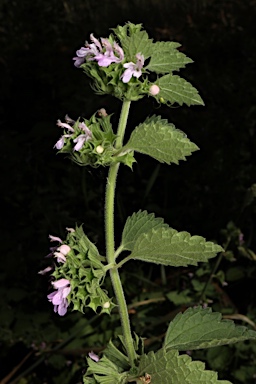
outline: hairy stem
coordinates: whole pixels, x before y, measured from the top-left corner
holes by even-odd
[[[115,252],[114,229],[114,210],[115,190],[119,164],[114,164],[110,166],[107,182],[106,189],[105,214],[105,224],[106,246],[106,250],[107,260],[109,264],[115,263]],[[124,340],[127,353],[131,366],[134,365],[136,358],[136,354],[131,333],[130,323],[127,306],[118,269],[114,268],[110,268],[110,274],[113,287],[118,305]],[[128,117],[130,105],[130,101],[124,100],[122,108],[117,133],[118,137],[117,138],[115,147],[118,149],[122,147],[123,140]]]

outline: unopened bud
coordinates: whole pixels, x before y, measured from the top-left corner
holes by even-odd
[[[103,108],[102,108],[98,110],[98,114],[100,117],[104,117],[108,116],[108,115],[105,109]]]
[[[157,95],[160,91],[160,89],[158,85],[155,84],[151,86],[149,90],[149,93],[153,96]]]
[[[110,306],[110,302],[105,302],[103,305],[104,310],[105,309],[108,309]]]
[[[66,227],[66,230],[71,233],[75,232],[75,229],[73,228]]]
[[[88,354],[91,359],[96,362],[98,362],[100,360],[99,356],[92,351],[90,352],[88,353],[90,354]]]
[[[100,145],[96,147],[96,150],[98,154],[99,154],[103,153],[104,149],[101,145]]]

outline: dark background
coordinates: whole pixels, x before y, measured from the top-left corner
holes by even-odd
[[[51,348],[70,334],[70,330],[79,319],[79,315],[68,315],[68,321],[55,317],[46,298],[50,284],[36,273],[46,265],[44,259],[49,247],[48,234],[65,237],[65,228],[84,223],[84,230],[104,254],[104,237],[103,226],[105,169],[92,170],[76,166],[62,155],[57,155],[53,146],[60,136],[60,129],[55,125],[57,119],[63,120],[66,113],[75,120],[78,116],[88,117],[103,106],[109,113],[115,113],[113,121],[116,125],[121,102],[108,96],[95,96],[90,87],[90,83],[81,70],[74,68],[72,58],[92,32],[97,37],[107,37],[110,28],[126,22],[141,23],[154,40],[174,40],[182,44],[182,50],[196,62],[179,73],[198,89],[206,107],[160,107],[150,98],[132,104],[127,133],[149,114],[160,114],[185,132],[201,149],[178,166],[159,165],[148,157],[137,155],[133,171],[121,168],[117,193],[117,244],[119,231],[129,214],[141,208],[162,216],[173,228],[204,236],[221,243],[227,239],[227,224],[232,221],[244,234],[245,255],[237,254],[232,266],[243,272],[227,292],[231,298],[236,312],[253,317],[252,308],[255,303],[255,212],[255,195],[256,147],[255,132],[256,110],[255,103],[256,1],[219,0],[107,1],[81,0],[69,1],[53,0],[17,1],[1,1],[0,17],[1,145],[1,192],[2,196],[1,245],[1,312],[0,321],[2,377],[6,376],[32,351],[20,370],[31,367],[42,355],[41,344],[48,337],[47,346]],[[50,363],[47,353],[43,363],[29,373],[22,383],[43,383],[76,382],[80,379],[81,367],[78,362],[67,382],[60,378],[59,370],[63,368],[59,360]],[[254,382],[238,375],[233,382]],[[76,360],[77,356],[65,356],[64,367],[70,359]],[[224,272],[232,268],[228,263],[223,266]],[[131,287],[126,294],[135,295]],[[98,345],[104,345],[103,340],[97,340]],[[139,267],[131,265],[131,272]],[[158,280],[157,272],[152,278]]]

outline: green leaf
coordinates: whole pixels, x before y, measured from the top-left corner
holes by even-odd
[[[147,118],[144,123],[141,124],[134,129],[128,142],[123,149],[124,151],[127,149],[133,150],[141,153],[149,155],[157,160],[168,164],[173,163],[178,164],[180,160],[186,160],[186,156],[191,155],[193,151],[200,149],[196,145],[189,140],[183,132],[175,128],[175,126],[159,116],[154,116]]]
[[[153,228],[160,228],[158,227],[168,228],[168,224],[164,224],[164,220],[161,218],[155,218],[155,216],[152,212],[150,215],[147,211],[143,211],[139,210],[137,213],[133,213],[132,216],[128,217],[125,225],[123,230],[122,239],[121,245],[123,249],[132,251],[135,243],[140,235],[147,232]]]
[[[166,42],[162,41],[158,41],[153,44],[153,53],[155,54],[157,52],[159,53],[173,50],[177,48],[181,47],[181,44],[177,42],[169,41]]]
[[[236,326],[233,321],[227,320],[222,320],[220,313],[212,313],[211,307],[204,309],[201,307],[197,308],[189,308],[183,313],[179,313],[170,324],[168,328],[165,340],[165,347],[169,349],[169,348],[181,350],[191,350],[203,348],[210,348],[226,344],[237,343],[235,342],[251,339],[256,339],[256,332],[248,329],[242,326]]]
[[[166,297],[177,306],[184,304],[191,303],[192,299],[189,295],[191,292],[191,290],[187,289],[183,290],[179,292],[176,290],[170,292],[166,294]]]
[[[176,75],[167,74],[158,79],[155,83],[159,86],[160,90],[159,94],[157,96],[164,99],[165,101],[169,101],[171,103],[178,103],[179,105],[183,105],[183,103],[187,104],[188,106],[193,105],[204,105],[204,103],[197,91],[191,84],[184,79]]]
[[[112,342],[111,339],[104,351],[104,356],[105,356],[110,360],[113,362],[114,362],[123,370],[127,370],[130,368],[129,361],[128,357],[123,354]]]
[[[127,53],[127,58],[132,60],[133,59],[134,60],[136,53],[140,53],[144,55],[144,59],[146,59],[151,55],[152,49],[152,39],[149,39],[146,31],[140,31],[128,38],[127,41],[126,47],[124,47],[124,49]]]
[[[121,373],[121,372],[120,368],[109,359],[105,356],[103,356],[98,362],[94,362],[89,358],[87,358],[87,362],[89,366],[86,373],[84,380],[84,383],[85,381],[87,376],[92,375],[95,380],[96,378],[96,383],[109,384],[114,384],[112,383],[121,384],[127,383],[126,382],[127,373],[125,372]]]
[[[181,45],[179,43],[169,42],[161,42],[153,44],[153,48],[154,48],[149,64],[144,68],[157,73],[166,73],[181,69],[179,68],[184,68],[188,63],[192,63],[194,61],[188,57],[184,54],[176,49],[176,47]]]
[[[205,363],[198,361],[193,361],[187,354],[178,356],[178,351],[162,349],[155,353],[151,352],[142,356],[139,365],[139,373],[137,380],[146,376],[149,375],[150,380],[150,384],[202,384],[232,384],[228,381],[224,380],[218,380],[217,373],[209,370],[205,370]],[[142,379],[140,383],[143,383]]]
[[[136,241],[132,252],[128,259],[134,259],[166,265],[177,266],[197,265],[198,262],[204,262],[213,257],[219,252],[223,250],[222,247],[211,242],[207,242],[202,236],[192,236],[187,232],[178,232],[171,228],[160,227],[156,229],[154,228],[147,232],[140,235]]]
[[[148,35],[146,31],[141,30],[142,26],[141,24],[136,24],[128,23],[123,27],[118,26],[117,28],[113,29],[115,34],[117,35],[120,41],[125,54],[126,61],[135,61],[135,54],[139,53],[143,54],[145,59],[146,59],[151,55],[153,43],[152,39],[149,39]]]

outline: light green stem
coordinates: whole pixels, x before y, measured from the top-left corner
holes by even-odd
[[[106,254],[108,263],[111,264],[115,263],[115,253],[114,230],[114,206],[115,190],[118,170],[119,168],[119,163],[110,166],[107,182],[106,189],[105,212],[105,224],[106,246]],[[130,323],[127,306],[119,273],[118,268],[110,268],[110,274],[113,287],[118,305],[124,340],[127,353],[131,366],[134,366],[136,358],[136,354],[131,333]],[[130,101],[124,100],[122,108],[117,133],[118,137],[117,138],[115,147],[118,149],[122,147],[124,135],[128,117],[130,105]]]

